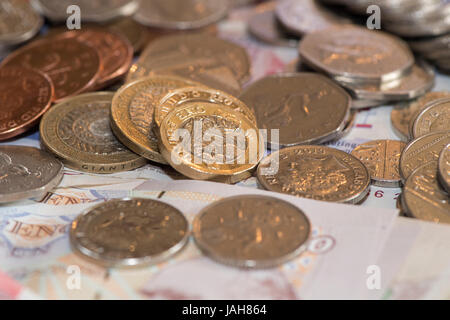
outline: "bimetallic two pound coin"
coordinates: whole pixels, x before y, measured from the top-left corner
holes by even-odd
[[[401,179],[399,171],[400,157],[403,150],[406,146],[405,142],[393,140],[376,140],[367,142],[356,147],[351,153],[354,156],[360,160],[367,168],[370,174],[373,185],[383,187],[401,187]]]
[[[88,172],[103,174],[131,170],[145,165],[147,160],[130,151],[115,138],[110,127],[110,111],[113,93],[107,92],[98,92],[81,95],[65,100],[51,108],[42,119],[40,126],[41,143],[45,148],[59,157],[65,165],[73,169]]]
[[[311,232],[311,225],[306,215],[297,207],[285,201],[272,197],[257,195],[246,195],[226,198],[211,204],[202,210],[196,217],[193,224],[193,233],[195,242],[202,252],[211,258],[221,263],[237,267],[248,268],[268,268],[275,267],[294,259],[306,250],[306,244]]]
[[[136,199],[118,199],[99,204],[89,209],[76,218],[73,222],[70,231],[70,241],[73,248],[76,252],[104,266],[111,267],[133,267],[159,263],[166,260],[184,248],[188,241],[189,232],[189,223],[179,210],[165,203],[155,200],[134,198]]]
[[[63,164],[54,157],[46,152],[33,147],[17,146],[0,146],[0,203],[9,202],[26,199],[34,199],[39,200],[59,184],[63,176]]]
[[[346,203],[359,203],[368,195],[370,183],[370,174],[362,162],[353,156],[342,151],[324,146],[293,146],[273,153],[261,161],[257,170],[257,178],[266,190],[317,200]]]

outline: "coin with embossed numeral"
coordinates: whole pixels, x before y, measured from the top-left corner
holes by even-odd
[[[262,160],[257,169],[257,177],[266,190],[312,199],[335,202],[358,203],[362,201],[369,192],[370,174],[362,162],[353,156],[337,149],[321,146],[293,146],[273,153]]]
[[[193,233],[195,242],[202,252],[211,258],[221,263],[233,266],[247,268],[270,268],[292,260],[306,250],[306,244],[311,232],[311,225],[306,215],[297,207],[288,202],[272,197],[257,195],[246,195],[226,198],[216,202],[203,209],[196,217],[193,223]]]
[[[439,180],[448,193],[450,193],[450,144],[443,149],[443,150],[440,155],[438,165],[438,174]]]
[[[283,147],[303,144],[320,143],[335,139],[339,132],[341,132],[349,118],[351,98],[342,88],[329,79],[321,75],[310,73],[295,73],[291,74],[279,74],[266,77],[247,87],[239,98],[255,112],[257,123],[260,128],[269,130],[274,129],[279,129],[279,146]],[[278,145],[277,141],[269,141],[272,148]]]
[[[34,11],[27,0],[2,0],[0,3],[0,46],[4,45],[9,46],[18,44],[28,40],[38,33],[43,23],[42,17]]]
[[[450,223],[450,198],[448,194],[439,184],[437,176],[438,168],[437,161],[432,161],[419,167],[410,175],[405,183],[404,190],[402,194],[402,203],[407,215],[419,219],[439,223]]]
[[[426,134],[433,132],[448,130],[450,127],[450,98],[446,98],[448,99],[439,100],[430,104],[416,116],[412,126],[412,133],[414,138],[417,138]]]
[[[403,142],[394,140],[376,140],[367,142],[356,147],[351,154],[360,160],[367,168],[370,174],[373,185],[384,187],[399,187],[401,184],[401,178],[399,172],[400,155],[407,144]]]
[[[8,202],[32,198],[39,200],[48,192],[58,185],[63,176],[63,167],[62,163],[49,154],[36,148],[21,146],[0,146],[0,203]]]
[[[402,182],[406,180],[412,172],[422,165],[433,161],[437,161],[441,152],[446,145],[450,143],[450,131],[440,131],[442,132],[431,133],[418,138],[414,140],[407,145],[402,153],[400,160],[400,174],[402,178]]]
[[[68,167],[78,170],[96,173],[108,173],[131,170],[146,164],[146,160],[140,156],[130,151],[115,138],[110,127],[110,111],[113,93],[109,92],[96,92],[77,96],[66,100],[52,107],[43,117],[40,125],[41,143],[45,148],[58,156]]]
[[[169,258],[184,248],[188,241],[188,232],[189,226],[188,222],[181,212],[168,204],[156,200],[135,198],[133,199],[119,199],[111,200],[88,209],[73,221],[70,231],[70,242],[76,252],[95,261],[99,264],[110,267],[125,267],[138,266],[159,263]]]
[[[101,61],[99,55],[95,49],[87,45],[69,38],[60,38],[56,39],[50,38],[35,41],[11,54],[3,61],[2,66],[20,66],[37,69],[43,72],[49,76],[54,84],[55,92],[54,102],[58,102],[64,98],[92,89],[102,69]]]

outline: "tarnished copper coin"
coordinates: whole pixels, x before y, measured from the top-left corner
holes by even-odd
[[[54,92],[52,83],[48,76],[36,70],[20,67],[0,67],[0,141],[8,139],[18,135],[26,131],[36,125],[42,115],[47,111],[51,104]]]
[[[99,264],[110,267],[127,267],[148,265],[163,262],[181,250],[187,244],[189,235],[189,226],[188,222],[181,212],[168,204],[156,200],[135,198],[133,199],[116,199],[105,202],[88,209],[73,221],[70,231],[70,241],[73,249],[78,253],[93,260]]]
[[[353,156],[342,151],[324,146],[295,146],[275,152],[262,160],[259,165],[257,171],[258,181],[268,190],[311,199],[335,202],[358,203],[365,198],[369,191],[370,179],[370,174],[362,162]]]
[[[27,0],[2,0],[0,3],[0,46],[12,46],[26,41],[30,39],[38,33],[43,24],[43,19],[39,14],[35,12]]]
[[[448,193],[450,193],[450,145],[449,143],[443,150],[440,155],[438,165],[438,174],[439,180]]]
[[[62,163],[49,154],[36,148],[21,146],[0,146],[0,203],[20,200],[25,199],[34,199],[39,200],[48,192],[58,185],[63,176],[63,167]]]
[[[401,187],[401,179],[399,171],[400,157],[403,150],[406,146],[406,143],[394,140],[376,140],[367,142],[356,147],[351,154],[360,160],[365,165],[369,172],[371,177],[372,183],[374,185],[382,187]]]
[[[98,51],[103,67],[99,74],[95,88],[97,89],[101,89],[123,77],[129,70],[131,66],[134,52],[132,47],[128,40],[120,35],[105,28],[84,28],[79,31],[70,31],[63,34],[60,36],[67,38],[73,38],[96,49]]]
[[[409,140],[410,137],[409,130],[410,123],[415,119],[415,115],[423,109],[428,104],[436,100],[444,98],[450,98],[450,92],[444,92],[431,92],[427,93],[423,96],[418,99],[411,102],[401,104],[397,106],[392,110],[391,115],[391,120],[394,131],[402,138]]]
[[[446,145],[450,143],[450,131],[443,131],[441,132],[431,133],[418,138],[408,144],[401,155],[400,162],[400,174],[404,182],[412,172],[422,165],[433,161],[437,161],[441,152]]]
[[[99,55],[95,49],[87,45],[69,38],[65,39],[52,39],[48,38],[35,41],[28,45],[14,52],[3,61],[2,66],[22,66],[39,70],[48,75],[52,80],[55,90],[54,102],[58,102],[62,99],[92,89],[102,69],[101,61]]]
[[[448,99],[439,100],[430,104],[416,116],[412,126],[412,132],[413,138],[417,138],[426,134],[433,132],[442,131],[450,129],[450,98],[446,98]]]
[[[292,260],[306,250],[306,244],[311,232],[311,225],[306,215],[298,208],[290,203],[276,198],[258,195],[246,195],[226,198],[216,202],[203,209],[196,217],[193,223],[193,233],[195,242],[202,252],[211,258],[221,263],[237,267],[250,268],[268,268],[277,266]]]
[[[179,76],[199,82],[207,86],[221,90],[235,95],[240,92],[240,86],[250,77],[250,61],[245,49],[235,44],[203,33],[196,33],[192,34],[177,34],[160,37],[153,41],[143,52],[138,60],[132,67],[127,78],[127,82],[150,75],[158,75],[158,74]]]
[[[404,190],[402,194],[402,204],[407,213],[407,215],[418,219],[438,223],[450,223],[450,198],[447,192],[439,185],[437,177],[437,161],[432,161],[419,167],[410,175],[405,183]]]
[[[111,128],[118,139],[130,149],[140,155],[150,160],[164,164],[168,164],[161,155],[158,148],[158,139],[153,129],[154,125],[154,111],[157,107],[161,98],[172,90],[190,86],[195,86],[199,84],[182,78],[170,76],[155,76],[141,79],[130,83],[120,88],[114,96],[111,109]]]
[[[300,55],[303,61],[313,68],[326,73],[341,82],[378,83],[394,80],[399,78],[410,71],[414,64],[414,57],[407,44],[398,38],[379,31],[371,31],[366,28],[347,25],[331,28],[306,35],[302,40],[299,47]]]
[[[334,139],[344,126],[349,117],[351,98],[346,91],[329,79],[321,75],[312,73],[295,73],[291,74],[279,74],[263,78],[247,87],[239,98],[248,106],[254,110],[259,128],[266,129],[279,129],[279,146],[283,147],[303,144],[320,143]],[[277,145],[277,141],[269,141],[272,148]]]
[[[225,16],[228,10],[229,4],[229,0],[185,0],[181,1],[175,0],[153,0],[151,1],[142,1],[139,9],[134,18],[140,23],[152,27],[171,29],[192,29],[204,27],[216,22]]]
[[[110,112],[113,92],[95,92],[81,95],[68,99],[52,107],[45,115],[40,124],[41,143],[46,149],[62,159],[65,165],[76,170],[103,174],[130,170],[146,165],[146,159],[130,151],[115,138],[110,127]]]

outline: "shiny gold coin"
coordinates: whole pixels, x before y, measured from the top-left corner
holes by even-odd
[[[391,115],[391,121],[393,128],[397,135],[405,140],[409,140],[410,136],[409,129],[410,124],[415,118],[416,113],[421,111],[427,104],[436,100],[444,98],[450,98],[450,92],[429,92],[423,96],[418,99],[408,103],[403,103],[397,106],[392,110]]]
[[[160,139],[159,150],[169,164],[175,169],[189,178],[201,180],[212,180],[230,183],[234,183],[249,177],[252,171],[257,165],[264,153],[264,143],[255,124],[251,122],[241,113],[235,111],[225,105],[220,105],[209,102],[188,102],[170,112],[162,122],[160,128]]]
[[[42,119],[40,125],[41,142],[44,148],[58,156],[67,167],[82,171],[96,173],[108,173],[131,170],[146,165],[146,159],[130,151],[114,137],[109,125],[111,102],[114,94],[106,91],[81,95],[67,99],[51,108]]]
[[[332,81],[321,75],[310,73],[294,73],[292,74],[280,74],[266,77],[254,83],[245,89],[240,98],[245,103],[254,110],[259,128],[268,130],[279,129],[279,142],[269,140],[271,147],[279,146],[284,147],[302,144],[320,143],[332,140],[340,133],[348,120],[351,101],[351,97],[340,87]]]
[[[446,145],[450,143],[450,131],[443,131],[441,132],[431,133],[418,138],[407,145],[403,151],[400,160],[400,174],[404,183],[412,172],[422,165],[433,161],[437,161],[441,152]]]
[[[258,167],[257,174],[258,179],[265,189],[273,191],[311,199],[335,202],[358,203],[362,201],[369,192],[370,176],[368,171],[362,162],[353,156],[342,151],[324,146],[293,146],[273,153],[262,160]]]
[[[263,268],[274,267],[293,259],[306,250],[306,243],[311,233],[311,225],[306,215],[298,208],[290,203],[276,198],[258,195],[246,195],[226,198],[213,203],[201,211],[196,217],[193,224],[193,231],[195,242],[202,252],[213,259],[221,263],[237,267],[250,268]]]
[[[414,138],[417,138],[426,134],[434,132],[448,130],[450,127],[450,98],[446,98],[431,103],[417,115],[413,123],[412,128],[412,133]]]
[[[399,187],[401,184],[401,178],[399,172],[400,157],[403,150],[406,146],[406,143],[394,140],[375,140],[357,146],[351,153],[354,156],[360,160],[365,165],[369,172],[371,177],[372,183],[374,185],[382,187]]]
[[[158,141],[153,129],[153,117],[154,111],[160,99],[169,92],[174,89],[197,85],[197,83],[181,78],[170,76],[157,76],[146,78],[132,82],[120,88],[114,96],[111,109],[111,129],[120,141],[133,151],[147,159],[163,164],[167,164],[163,157],[159,154]]]
[[[450,223],[450,198],[447,192],[441,188],[438,182],[437,175],[437,161],[431,161],[418,168],[410,175],[405,184],[404,191],[402,197],[402,204],[409,216],[422,220],[440,223]]]
[[[441,153],[439,158],[438,167],[438,174],[439,180],[444,188],[449,194],[450,192],[450,144],[448,144]]]
[[[241,113],[251,122],[256,125],[256,119],[254,113],[240,100],[222,91],[205,87],[185,87],[187,88],[182,88],[171,91],[160,100],[158,105],[156,105],[154,113],[155,124],[159,127],[161,123],[167,115],[169,113],[174,109],[186,103],[193,102],[209,102],[220,105],[224,105]]]
[[[202,33],[193,33],[191,34],[177,34],[160,37],[151,42],[143,52],[137,62],[133,65],[127,78],[127,82],[146,76],[160,74],[181,76],[201,83],[206,86],[214,88],[236,95],[240,92],[240,87],[250,77],[250,60],[245,49],[233,43]]]

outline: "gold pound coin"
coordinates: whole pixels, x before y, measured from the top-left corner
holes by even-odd
[[[300,209],[286,201],[271,197],[256,195],[233,196],[218,201],[203,209],[195,219],[193,225],[193,231],[195,242],[202,252],[213,259],[221,263],[237,267],[250,268],[265,268],[274,267],[293,259],[306,250],[306,243],[311,233],[311,226],[307,217]]]
[[[438,171],[439,180],[448,193],[450,193],[450,145],[449,143],[440,154],[438,166],[439,172]]]
[[[359,145],[353,150],[351,154],[360,160],[367,168],[370,174],[373,185],[383,187],[401,187],[401,178],[399,172],[400,157],[402,152],[406,145],[404,142],[393,140],[375,140]]]
[[[450,98],[438,100],[430,104],[417,115],[413,123],[412,128],[412,132],[413,138],[417,138],[426,134],[439,131],[448,130],[450,127]]]
[[[235,111],[225,105],[220,105],[209,102],[189,102],[171,111],[161,123],[159,145],[161,153],[173,168],[189,178],[200,180],[211,180],[229,183],[234,183],[249,177],[252,171],[257,165],[264,153],[264,143],[255,124],[251,122],[241,113]]]
[[[43,117],[40,126],[41,143],[43,147],[59,157],[67,167],[82,171],[96,173],[110,173],[130,170],[146,165],[146,159],[130,151],[116,139],[110,128],[110,110],[113,93],[107,92],[98,92],[81,95],[67,99],[51,108]]]
[[[168,164],[160,154],[158,147],[158,139],[154,133],[153,126],[154,111],[160,99],[172,90],[182,88],[188,86],[195,86],[199,84],[186,79],[169,76],[156,76],[141,79],[130,83],[120,88],[114,96],[111,109],[111,127],[114,133],[120,141],[133,151],[147,159],[164,164]]]
[[[339,150],[323,146],[294,146],[273,153],[262,160],[258,167],[257,174],[258,179],[266,190],[283,193],[301,197],[332,202],[355,203],[361,202],[369,192],[370,178],[369,172],[361,161],[351,155]]]

